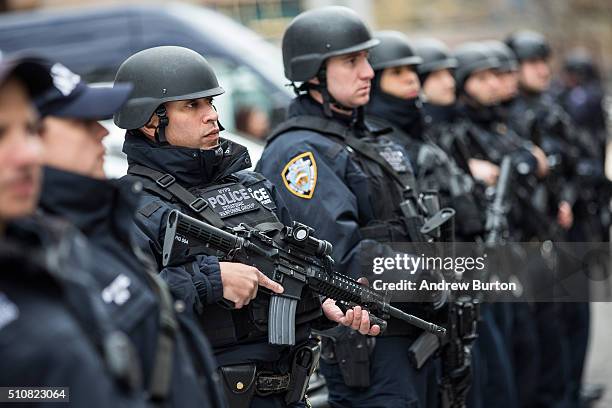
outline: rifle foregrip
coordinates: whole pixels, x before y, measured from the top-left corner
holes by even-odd
[[[380,328],[380,333],[382,334],[387,328],[387,321],[374,315],[370,313],[369,317],[371,326],[374,325],[378,325]]]
[[[363,309],[368,311],[369,315],[370,322],[370,326],[377,325],[380,327],[380,333],[382,333],[386,330],[388,325],[387,321],[374,315],[368,309]],[[359,304],[352,302],[340,301],[336,301],[336,305],[342,310],[342,312],[346,314],[347,310],[356,306],[360,306]]]

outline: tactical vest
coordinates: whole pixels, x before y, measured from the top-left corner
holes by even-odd
[[[380,134],[376,134],[369,130],[365,130],[363,137],[357,137],[355,130],[334,121],[321,117],[304,115],[290,118],[274,129],[267,141],[269,143],[278,136],[292,130],[307,130],[316,132],[336,142],[338,150],[345,149],[349,152],[351,158],[362,170],[368,177],[368,187],[367,196],[375,218],[365,221],[361,220],[360,231],[363,239],[371,239],[381,242],[396,242],[417,241],[416,237],[411,237],[402,220],[402,214],[399,204],[404,200],[404,193],[407,188],[414,193],[418,194],[411,165],[402,148],[381,133],[388,130],[382,129]]]
[[[234,175],[227,176],[218,184],[195,188],[188,190],[179,185],[173,176],[138,165],[129,167],[128,173],[140,179],[143,183],[143,189],[148,192],[180,206],[182,211],[220,228],[230,228],[245,224],[274,236],[283,226],[274,212],[276,205],[265,184],[266,178],[256,173],[251,173],[253,179],[243,183]],[[200,315],[200,322],[211,344],[215,348],[262,340],[267,340],[268,332],[267,324],[270,295],[259,290],[257,297],[246,306],[240,309],[230,309],[222,303],[207,305],[205,313]],[[305,288],[296,312],[296,328],[321,316],[322,312],[319,297]]]

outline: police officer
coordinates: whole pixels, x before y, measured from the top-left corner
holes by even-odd
[[[482,217],[472,195],[474,182],[426,133],[427,126],[424,122],[422,104],[420,96],[421,88],[417,72],[423,61],[420,57],[415,55],[406,37],[398,32],[380,32],[375,36],[381,43],[370,52],[370,61],[375,73],[369,102],[365,109],[369,123],[375,123],[382,127],[390,127],[394,129],[390,136],[409,151],[411,161],[414,165],[419,191],[438,190],[442,207],[450,206],[456,210],[456,232],[464,241],[483,231]]]
[[[99,284],[101,297],[114,320],[137,346],[142,364],[144,385],[153,404],[170,407],[222,407],[225,399],[220,397],[220,385],[214,372],[213,356],[207,342],[196,326],[183,312],[183,301],[174,302],[167,288],[151,267],[152,263],[133,246],[131,237],[140,186],[136,184],[120,186],[117,182],[105,180],[103,165],[104,146],[101,141],[109,132],[97,121],[110,118],[127,100],[132,88],[130,84],[116,84],[111,88],[89,86],[63,65],[57,63],[49,65],[56,84],[62,84],[62,90],[53,87],[43,95],[41,137],[44,147],[45,170],[40,205],[45,213],[61,217],[76,226],[87,236],[93,262],[91,273]]]
[[[456,97],[453,71],[456,67],[457,61],[452,57],[449,49],[443,42],[434,38],[419,39],[413,43],[415,55],[419,56],[423,62],[417,66],[417,71],[421,85],[421,94],[423,101],[424,121],[431,127],[439,127],[452,122],[455,118],[455,105]]]
[[[295,218],[314,227],[320,236],[334,244],[334,258],[339,271],[356,277],[361,275],[360,264],[373,252],[385,254],[390,252],[383,243],[418,241],[405,227],[400,206],[403,191],[408,187],[411,194],[418,193],[411,164],[406,151],[384,135],[375,136],[363,119],[363,107],[368,102],[374,73],[368,61],[368,51],[379,44],[356,13],[346,7],[325,7],[304,12],[293,20],[284,33],[282,44],[285,75],[293,83],[298,96],[290,105],[288,119],[272,132],[257,168],[279,187],[279,191]],[[325,360],[320,369],[326,378],[331,406],[374,407],[435,406],[438,401],[435,366],[431,360],[418,372],[410,365],[407,349],[420,332],[391,318],[385,336],[377,339],[374,346],[369,339],[347,333],[335,337],[324,350]]]
[[[598,234],[597,199],[596,184],[603,167],[597,160],[598,154],[595,144],[591,143],[587,135],[578,131],[567,114],[549,93],[551,74],[549,63],[551,52],[550,45],[540,33],[529,31],[519,31],[508,36],[506,42],[519,59],[519,79],[520,93],[511,106],[511,117],[517,129],[522,129],[523,135],[541,144],[549,159],[554,164],[551,190],[556,190],[562,204],[577,222],[570,220],[564,224],[560,214],[559,221],[568,231],[565,239],[575,241],[602,240]],[[557,304],[556,309],[558,323],[563,336],[548,335],[548,323],[551,319],[546,316],[538,320],[541,331],[540,340],[543,356],[539,386],[542,390],[537,396],[550,404],[568,403],[572,406],[579,406],[579,393],[587,346],[589,321],[588,302]],[[544,375],[556,364],[563,364],[566,373],[565,382],[560,383],[559,379]],[[575,287],[577,300],[588,300],[588,285],[586,281]],[[561,348],[565,353],[556,353]],[[568,273],[577,273],[574,269]],[[561,265],[567,264],[561,260]]]
[[[518,62],[512,50],[504,43],[498,40],[489,40],[483,42],[489,51],[490,55],[499,60],[499,66],[494,72],[497,77],[499,85],[498,88],[498,97],[500,107],[508,106],[518,94]]]
[[[442,148],[437,145],[426,129],[433,124],[425,123],[420,95],[421,89],[418,71],[424,59],[415,55],[406,37],[401,32],[379,32],[375,36],[381,43],[370,52],[370,61],[375,72],[369,104],[366,106],[367,120],[380,126],[394,128],[390,137],[406,147],[414,164],[417,183],[421,191],[437,190],[441,207],[450,207],[455,210],[454,235],[451,239],[461,241],[470,241],[482,235],[484,231],[483,219],[485,208],[480,208],[476,202],[484,202],[484,196],[477,200],[474,180]],[[463,367],[453,366],[454,392],[465,400],[471,383],[471,378],[477,378],[478,373],[473,373],[471,353],[473,339],[462,339],[462,347],[469,351],[466,361],[458,363]],[[433,99],[445,106],[454,102],[454,80],[446,67],[454,64],[438,64],[443,71],[441,75],[434,74],[434,82],[437,78],[442,84],[430,84],[429,91],[433,93]],[[447,361],[453,358],[446,355],[443,362],[444,367],[457,363]],[[469,406],[477,406],[474,400],[477,396],[473,394]],[[452,317],[443,316],[443,324],[447,324]],[[434,65],[430,59],[428,68],[433,69]],[[446,90],[452,91],[452,98],[448,97]],[[441,135],[435,139],[440,140],[449,135]],[[444,74],[451,76],[449,80]],[[455,277],[447,277],[450,281]],[[463,376],[459,375],[462,369]]]
[[[468,155],[467,161],[473,176],[487,185],[495,185],[498,177],[498,166],[503,156],[508,155],[512,156],[512,165],[516,173],[536,176],[541,170],[537,159],[532,153],[537,147],[525,144],[520,137],[511,131],[499,115],[498,107],[499,85],[496,71],[500,66],[500,61],[489,53],[487,47],[479,43],[466,43],[457,48],[453,54],[458,61],[455,76],[457,85],[458,107],[465,130],[461,135],[462,151]],[[501,320],[499,314],[500,304],[487,304],[482,307],[483,318],[476,346],[481,353],[481,364],[485,366],[481,394],[483,406],[500,405],[511,407],[518,406],[517,394],[510,351],[511,347],[510,338],[505,337],[503,328],[507,320],[506,312]],[[516,238],[516,220],[512,225],[512,220],[521,219],[522,214],[513,201],[513,214],[510,214],[512,236]],[[520,189],[513,183],[513,191]]]
[[[603,159],[607,138],[606,113],[604,109],[604,98],[605,92],[599,71],[592,56],[586,50],[576,49],[568,53],[564,59],[563,66],[561,91],[558,97],[561,104],[572,118],[576,126],[588,132],[593,140],[600,144],[600,159]]]
[[[175,208],[219,227],[233,227],[243,223],[273,235],[283,223],[290,223],[291,219],[288,211],[273,185],[258,173],[246,171],[252,165],[245,147],[219,137],[220,127],[212,99],[224,92],[206,59],[192,50],[171,46],[151,48],[134,54],[121,65],[116,76],[116,82],[132,82],[136,86],[129,101],[115,116],[115,124],[127,130],[123,151],[127,154],[129,166],[125,182],[141,181],[145,194],[137,214],[137,239],[139,247],[157,258],[161,275],[175,295],[185,303],[186,312],[197,317],[212,345],[231,407],[301,405],[309,371],[315,368],[319,345],[309,340],[310,328],[322,316],[320,299],[308,290],[304,291],[296,313],[296,343],[294,347],[268,344],[267,332],[269,292],[258,291],[260,286],[279,294],[284,288],[253,267],[237,263],[219,262],[216,257],[201,254],[187,259],[174,260],[168,267],[161,267],[161,255],[167,216]],[[378,326],[370,327],[368,314],[359,308],[348,310],[346,315],[329,299],[322,306],[326,317],[366,333],[379,331]],[[306,354],[310,356],[307,364],[297,360]]]
[[[140,392],[138,360],[131,357],[129,339],[118,331],[105,313],[97,295],[90,290],[95,284],[86,273],[90,257],[81,235],[64,222],[32,215],[36,207],[40,190],[43,149],[37,134],[38,118],[30,100],[51,87],[52,79],[47,67],[37,60],[23,59],[8,59],[0,62],[0,229],[0,261],[2,268],[0,283],[0,353],[3,367],[0,373],[0,385],[11,387],[69,387],[50,394],[58,401],[69,399],[73,405],[98,407],[145,406]]]
[[[456,85],[454,75],[454,71],[457,65],[457,60],[452,56],[450,51],[444,43],[434,38],[427,38],[413,42],[415,54],[422,58],[423,62],[417,66],[417,70],[422,87],[423,111],[423,119],[427,127],[427,135],[450,156],[454,158],[455,162],[467,173],[470,174],[470,167],[468,163],[469,155],[461,147],[462,133],[465,129],[460,124],[460,117],[456,102]]]

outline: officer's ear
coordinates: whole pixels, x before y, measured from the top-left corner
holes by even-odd
[[[152,115],[152,116],[149,121],[146,125],[140,128],[140,131],[148,138],[152,140],[155,140],[155,134],[157,127],[159,123],[159,117],[156,115]]]

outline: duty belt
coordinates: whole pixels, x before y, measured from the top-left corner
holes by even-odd
[[[260,396],[265,396],[276,393],[286,392],[289,387],[291,377],[290,373],[282,374],[276,374],[269,372],[259,372],[256,376],[255,384],[256,388],[256,393]]]

